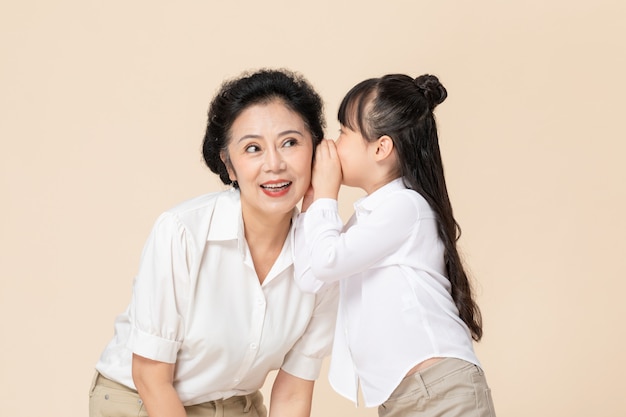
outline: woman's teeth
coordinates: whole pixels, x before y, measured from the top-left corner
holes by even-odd
[[[290,182],[281,182],[283,183],[278,183],[261,185],[262,188],[270,190],[277,190],[282,189],[290,185],[292,183]]]

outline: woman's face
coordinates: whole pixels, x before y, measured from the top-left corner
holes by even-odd
[[[230,139],[227,148],[228,155],[223,155],[231,180],[238,182],[244,212],[263,215],[289,214],[300,200],[310,185],[313,148],[312,137],[301,116],[289,109],[280,99],[269,102],[253,105],[245,109],[235,120],[230,130]]]

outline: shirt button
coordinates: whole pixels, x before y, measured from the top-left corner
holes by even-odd
[[[107,400],[109,399],[109,395],[107,394],[106,393],[104,397],[106,401]]]
[[[255,343],[251,343],[250,346],[251,349],[254,350],[257,348],[257,344]]]

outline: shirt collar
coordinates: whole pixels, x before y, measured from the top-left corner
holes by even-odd
[[[215,206],[208,233],[207,240],[230,240],[244,237],[244,232],[241,203],[239,190],[233,188],[221,196],[219,201]],[[293,243],[293,227],[299,214],[299,210],[296,206],[293,210],[291,219],[292,225],[287,239]]]
[[[243,220],[242,216],[240,194],[239,190],[231,189],[230,191],[223,194],[215,206],[207,237],[208,241],[238,240],[238,247],[244,258],[247,258],[247,251],[245,247],[245,241]],[[282,251],[264,282],[264,285],[269,282],[277,275],[293,264],[294,255],[293,253],[295,246],[294,242],[295,236],[294,232],[296,220],[299,213],[298,208],[294,208],[291,220],[291,226]],[[252,267],[251,260],[249,265]]]
[[[407,189],[406,185],[404,183],[403,178],[400,177],[391,181],[375,191],[373,193],[361,198],[355,202],[354,207],[356,212],[370,212],[386,200],[389,194],[396,191]]]
[[[238,239],[239,237],[243,237],[243,226],[240,196],[239,191],[233,188],[227,192],[222,194],[215,206],[207,235],[207,241],[218,241]]]

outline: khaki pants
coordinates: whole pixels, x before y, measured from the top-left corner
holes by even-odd
[[[136,391],[106,378],[96,372],[90,389],[89,410],[89,417],[149,417],[140,397]],[[222,400],[218,400],[185,407],[186,412],[188,417],[266,417],[267,413],[263,401],[262,393],[258,392],[243,396],[237,396]]]
[[[451,358],[445,358],[431,366],[404,378],[400,385],[396,388],[388,400],[378,408],[379,417],[438,417],[442,416],[449,417],[496,417],[490,391],[483,371],[478,367],[462,360]]]

